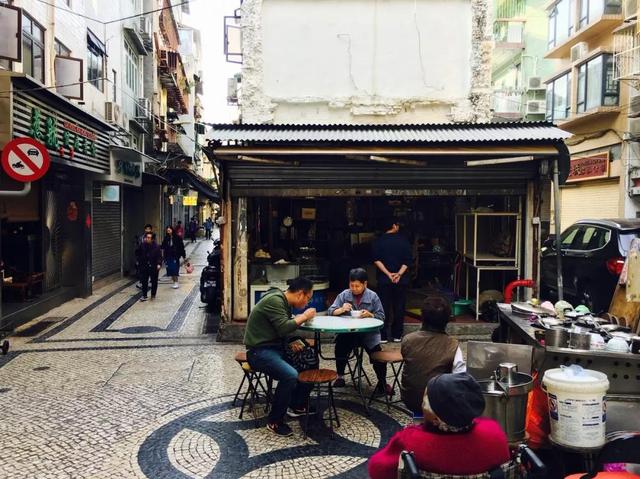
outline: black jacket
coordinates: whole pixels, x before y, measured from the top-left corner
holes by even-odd
[[[162,248],[164,255],[164,259],[178,259],[182,257],[186,258],[186,254],[183,240],[174,233],[171,239],[167,234],[164,239],[162,244]]]
[[[139,251],[139,264],[141,268],[157,268],[157,266],[162,264],[162,253],[160,248],[154,241],[150,244],[144,243],[140,246]]]

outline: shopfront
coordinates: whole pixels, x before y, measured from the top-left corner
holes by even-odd
[[[222,213],[225,224],[222,231],[224,285],[233,285],[224,292],[224,321],[244,320],[262,292],[272,286],[284,287],[286,279],[301,274],[311,277],[316,285],[315,308],[325,310],[332,296],[346,286],[349,268],[365,266],[375,288],[375,273],[371,256],[371,243],[385,231],[385,224],[391,217],[401,221],[401,230],[413,246],[413,262],[410,267],[411,288],[417,291],[416,297],[432,288],[453,296],[475,296],[475,284],[467,285],[466,274],[475,281],[477,266],[485,267],[479,290],[498,289],[511,279],[537,276],[537,239],[548,233],[550,193],[549,182],[554,161],[558,160],[563,180],[568,173],[568,155],[562,141],[567,134],[547,124],[522,125],[500,124],[492,125],[338,126],[218,125],[212,128],[210,149],[221,166],[224,187]],[[485,213],[477,240],[489,263],[474,260],[469,273],[462,273],[461,262],[470,260],[456,240],[461,234],[460,217],[471,212]],[[501,234],[508,236],[508,251],[500,251]],[[492,272],[488,267],[505,267]]]
[[[0,212],[2,219],[2,236],[0,247],[4,271],[2,306],[2,326],[6,327],[32,318],[72,297],[91,294],[91,177],[95,174],[105,174],[110,171],[109,154],[109,137],[112,127],[80,109],[62,97],[46,89],[37,89],[38,85],[20,74],[0,73],[0,90],[12,92],[0,99],[0,147],[15,137],[31,137],[46,145],[52,163],[49,171],[43,179],[33,184],[30,194],[23,197],[0,197]],[[3,176],[2,190],[16,190],[21,188]]]

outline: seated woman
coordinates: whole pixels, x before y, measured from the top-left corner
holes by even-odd
[[[450,305],[445,298],[438,296],[429,296],[424,301],[421,309],[422,321],[422,326],[420,330],[408,334],[402,339],[401,352],[405,362],[402,372],[400,389],[402,399],[408,409],[418,414],[421,410],[425,388],[429,380],[436,375],[446,373],[457,373],[466,371],[466,365],[457,340],[447,335],[446,329],[451,313]]]
[[[490,470],[510,460],[510,453],[506,435],[497,422],[491,419],[479,417],[483,412],[485,404],[481,389],[475,379],[466,373],[442,374],[431,379],[426,388],[423,404],[424,424],[409,426],[395,434],[386,446],[371,457],[368,464],[368,471],[371,479],[396,479],[400,454],[404,450],[413,452],[416,464],[420,470],[438,474],[467,475],[479,474]]]
[[[354,310],[361,311],[361,318],[376,318],[384,321],[385,315],[380,298],[376,293],[367,288],[368,278],[367,272],[361,268],[355,268],[349,272],[349,288],[340,293],[328,310],[328,314],[334,316],[348,315]],[[356,345],[362,345],[370,357],[374,353],[382,350],[380,345],[381,337],[379,332],[370,333],[347,333],[337,334],[335,348],[336,366],[338,377],[333,387],[345,387],[344,375],[348,357]],[[376,363],[372,361],[373,367],[377,377],[378,381],[375,391],[375,395],[392,394],[391,386],[386,384],[386,364]]]

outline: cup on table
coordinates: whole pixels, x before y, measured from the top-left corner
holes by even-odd
[[[631,352],[635,354],[640,354],[640,336],[635,336],[631,338]]]
[[[351,310],[350,313],[351,317],[356,318],[360,318],[362,315],[363,311],[361,310]]]

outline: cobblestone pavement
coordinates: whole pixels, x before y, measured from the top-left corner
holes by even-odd
[[[290,422],[296,434],[288,438],[278,438],[264,428],[262,419],[246,412],[240,421],[238,403],[232,403],[243,373],[232,357],[242,346],[216,343],[214,334],[205,334],[207,322],[212,319],[201,306],[197,284],[210,242],[202,241],[187,247],[196,271],[181,277],[180,288],[174,291],[167,282],[160,285],[156,301],[139,302],[139,291],[130,280],[121,280],[101,289],[89,298],[72,300],[35,321],[51,321],[50,326],[36,336],[11,338],[11,353],[0,357],[0,478],[291,478],[366,477],[366,459],[408,420],[403,413],[374,404],[368,416],[349,388],[336,396],[341,425],[333,438],[319,420],[311,423],[308,437],[304,439],[299,420]]]

